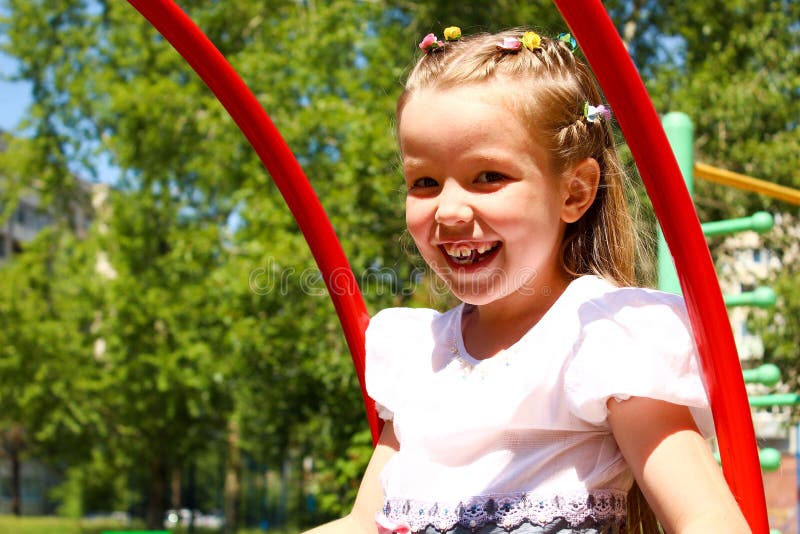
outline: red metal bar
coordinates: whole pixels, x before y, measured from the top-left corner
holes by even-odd
[[[713,413],[725,477],[753,532],[767,534],[769,530],[763,485],[754,432],[741,369],[728,318],[710,255],[691,199],[656,112],[636,68],[600,0],[554,0],[591,66],[614,112],[634,157],[674,260],[690,316]]]
[[[763,487],[755,446],[755,439],[736,351],[718,285],[707,282],[717,278],[689,196],[655,111],[632,62],[600,2],[593,0],[583,2],[555,0],[601,83],[630,145],[676,264],[696,337],[715,418],[721,454],[726,477],[754,532],[768,532]],[[217,50],[183,12],[170,0],[129,0],[185,58],[218,97],[251,143],[278,186],[305,236],[326,282],[343,326],[360,382],[374,439],[377,435],[379,422],[364,386],[364,331],[368,322],[368,316],[356,282],[333,230],[301,168],[260,104]]]
[[[332,226],[320,202],[298,162],[275,126],[256,98],[223,56],[205,35],[172,0],[128,0],[131,4],[160,32],[185,59],[217,97],[237,124],[257,153],[278,187],[307,241],[325,282],[341,322],[357,373],[374,442],[377,440],[380,425],[374,405],[366,392],[364,377],[364,335],[369,318],[359,287]]]

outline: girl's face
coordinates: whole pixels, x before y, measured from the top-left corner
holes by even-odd
[[[546,150],[535,143],[518,113],[505,102],[504,93],[515,88],[502,82],[492,82],[442,90],[423,90],[413,94],[402,110],[399,119],[399,139],[407,188],[406,211],[407,227],[424,259],[461,301],[477,305],[487,304],[514,294],[545,294],[564,285],[565,276],[560,261],[560,246],[565,226],[564,217],[568,195],[557,176],[552,176]]]

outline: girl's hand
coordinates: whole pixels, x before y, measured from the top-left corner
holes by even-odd
[[[644,495],[667,533],[705,533],[710,532],[749,533],[750,529],[724,479],[723,475],[706,442],[699,432],[687,407],[647,398],[635,397],[621,402],[612,399],[608,401],[609,421],[616,440]]]

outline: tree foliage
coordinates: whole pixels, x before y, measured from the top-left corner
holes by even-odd
[[[21,62],[17,77],[33,83],[33,101],[22,127],[0,158],[5,218],[20,195],[35,191],[60,221],[1,271],[0,382],[0,429],[21,424],[27,431],[31,454],[69,463],[67,488],[77,488],[74,510],[118,505],[145,514],[153,527],[170,501],[169,483],[183,480],[183,499],[221,508],[220,492],[190,489],[189,472],[205,477],[198,485],[221,487],[223,476],[209,467],[228,455],[229,494],[241,493],[241,470],[252,464],[283,476],[297,487],[291,515],[304,521],[342,513],[350,503],[370,449],[359,391],[338,321],[305,244],[275,185],[221,106],[171,47],[127,3],[106,1],[3,0],[2,48]],[[180,3],[231,62],[267,110],[305,170],[332,221],[373,312],[388,305],[441,303],[441,294],[420,284],[420,263],[403,234],[403,195],[393,131],[393,109],[420,35],[456,23],[467,33],[528,25],[552,35],[566,29],[550,2],[411,2],[334,0],[322,2],[188,0]],[[606,4],[647,82],[659,111],[682,110],[696,121],[698,159],[788,185],[797,185],[798,49],[798,4],[788,1],[747,0],[680,3],[669,0],[638,0]],[[703,217],[735,216],[755,207],[785,208],[765,199],[698,183],[697,202]],[[109,183],[109,192],[97,191],[92,228],[75,228],[73,210],[85,204],[79,177]],[[307,510],[303,494],[322,494],[317,512]],[[306,457],[314,460],[312,475],[303,471]],[[104,158],[116,171],[105,175]]]
[[[658,66],[648,84],[657,106],[664,110],[679,110],[688,113],[695,125],[696,160],[793,188],[800,188],[800,176],[797,172],[800,155],[800,132],[797,127],[800,114],[800,74],[796,67],[800,59],[799,37],[800,3],[784,0],[740,0],[733,2],[710,1],[688,4],[660,1],[658,9],[667,14],[660,25],[661,31],[670,38],[668,52],[673,59]],[[695,201],[702,221],[746,216],[761,208],[780,215],[784,223],[766,236],[765,245],[783,266],[762,283],[773,287],[779,297],[777,307],[764,314],[754,312],[753,332],[762,335],[765,347],[765,361],[773,361],[781,367],[784,380],[783,388],[794,391],[799,389],[796,348],[797,310],[799,306],[797,236],[787,221],[797,220],[797,207],[762,195],[747,193],[708,182],[695,181]],[[711,240],[712,253],[718,253],[722,239]]]
[[[663,2],[661,8],[670,17],[664,17],[663,31],[671,37],[669,54],[675,59],[658,67],[656,78],[649,83],[657,105],[664,109],[680,110],[689,114],[695,124],[697,160],[790,187],[800,187],[800,179],[796,171],[800,156],[797,118],[800,114],[800,96],[797,91],[800,75],[796,69],[800,56],[798,47],[800,4],[786,0],[741,0],[734,2],[694,2],[690,7],[678,2]],[[701,214],[711,218],[742,216],[756,209],[786,210],[788,206],[763,196],[739,194],[729,188],[701,182],[697,184],[697,198]]]

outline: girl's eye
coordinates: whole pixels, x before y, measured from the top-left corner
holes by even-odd
[[[505,175],[498,172],[490,171],[484,171],[479,174],[475,180],[476,183],[489,183],[501,181],[507,178]]]
[[[430,177],[423,177],[418,179],[412,182],[411,188],[424,188],[437,187],[439,182]]]

